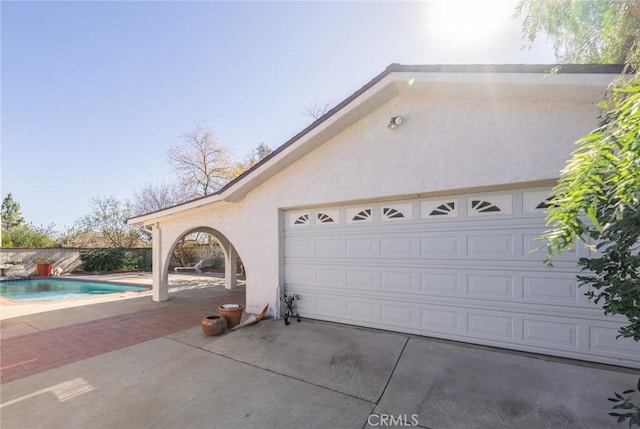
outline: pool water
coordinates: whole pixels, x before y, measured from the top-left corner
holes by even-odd
[[[150,289],[147,287],[140,287],[107,283],[54,279],[24,279],[26,280],[4,281],[0,282],[0,296],[19,302],[38,301],[48,301],[91,296],[130,291],[145,291]]]

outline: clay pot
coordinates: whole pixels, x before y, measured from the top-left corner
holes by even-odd
[[[219,307],[219,314],[226,319],[228,329],[230,329],[239,324],[241,320],[244,308],[241,304],[236,308],[225,308],[225,306],[230,306],[230,304],[225,304]]]
[[[53,268],[53,264],[51,263],[37,263],[37,276],[40,277],[45,277],[52,276]]]
[[[227,327],[227,322],[225,318],[217,315],[211,315],[213,316],[208,316],[202,319],[201,328],[205,335],[211,336],[215,336],[219,335],[223,333]]]

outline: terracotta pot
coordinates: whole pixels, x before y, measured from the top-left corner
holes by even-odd
[[[227,327],[230,329],[239,324],[241,320],[244,308],[241,304],[236,308],[223,308],[230,304],[225,304],[219,307],[219,314],[226,319],[227,323]]]
[[[40,277],[45,277],[52,276],[53,264],[51,263],[37,263],[37,276]]]
[[[222,334],[225,330],[227,326],[227,322],[225,318],[217,315],[211,315],[213,316],[208,316],[202,319],[201,326],[202,330],[206,335],[211,336],[216,336]]]

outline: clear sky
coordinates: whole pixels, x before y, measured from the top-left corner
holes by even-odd
[[[214,130],[219,142],[240,158],[262,142],[276,149],[312,121],[299,112],[316,101],[336,105],[391,64],[555,63],[554,55],[544,39],[530,50],[521,50],[520,22],[512,18],[515,0],[479,0],[468,3],[452,0],[437,2],[334,2],[280,2],[158,1],[55,2],[1,1],[1,197],[11,192],[27,221],[40,225],[54,224],[58,231],[89,212],[90,198],[112,196],[125,200],[144,184],[173,181],[166,157],[168,146],[180,144],[182,135],[202,121]]]

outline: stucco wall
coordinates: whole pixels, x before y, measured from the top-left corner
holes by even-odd
[[[273,310],[278,298],[277,291],[281,282],[280,215],[282,209],[312,205],[336,205],[362,199],[385,199],[389,197],[447,191],[454,193],[464,189],[522,183],[557,178],[577,139],[598,125],[598,105],[607,85],[567,88],[548,88],[540,84],[503,87],[491,92],[485,87],[464,84],[449,86],[436,92],[428,86],[401,91],[399,95],[259,186],[238,203],[225,203],[218,207],[193,209],[190,213],[172,216],[169,221],[160,223],[163,250],[168,251],[178,238],[187,231],[202,226],[214,228],[230,240],[244,262],[247,276],[247,311],[256,313],[269,301]],[[402,115],[405,123],[393,130],[386,128],[391,116]]]

